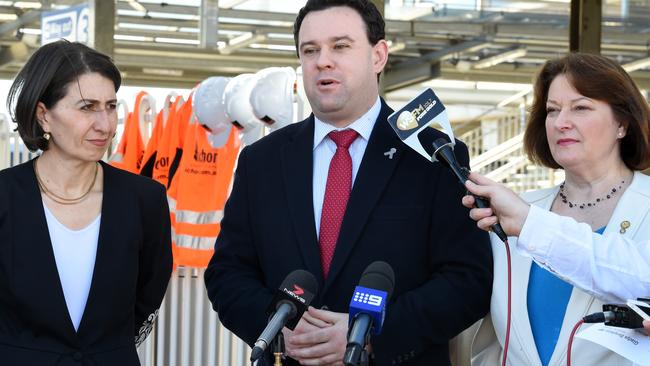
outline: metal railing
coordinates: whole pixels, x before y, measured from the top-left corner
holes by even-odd
[[[0,169],[4,169],[28,161],[38,155],[34,152],[30,152],[24,144],[18,133],[13,131],[15,125],[9,121],[6,115],[0,114]]]
[[[486,118],[479,122],[479,126],[461,135],[459,139],[465,142],[469,149],[471,169],[477,171],[491,179],[505,184],[516,192],[522,192],[554,186],[563,179],[563,171],[538,166],[529,161],[523,151],[523,138],[525,115],[525,110],[517,108],[505,110],[506,113],[496,118]]]
[[[172,365],[177,366],[228,365],[243,366],[249,364],[250,348],[241,340],[220,324],[216,313],[212,308],[207,296],[203,279],[204,269],[178,267],[173,273],[165,298],[159,312],[159,316],[154,328],[147,340],[140,345],[138,352],[143,366],[165,366]]]

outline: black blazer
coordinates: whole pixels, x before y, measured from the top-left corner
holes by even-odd
[[[227,203],[213,257],[205,274],[208,294],[223,324],[249,344],[253,344],[267,323],[267,309],[273,294],[288,273],[302,268],[315,275],[319,283],[319,292],[311,304],[316,307],[326,306],[332,311],[347,312],[353,291],[366,267],[374,261],[381,260],[389,263],[395,271],[395,287],[392,300],[389,304],[382,334],[372,338],[376,365],[449,365],[448,340],[485,315],[489,308],[492,285],[492,258],[488,235],[477,228],[460,202],[464,190],[447,169],[432,163],[411,150],[398,139],[385,119],[392,111],[382,100],[382,108],[370,138],[351,193],[327,280],[323,280],[313,212],[312,181],[314,116],[275,132],[241,151],[231,195]],[[460,161],[468,164],[467,148],[459,142],[455,147]],[[391,160],[385,153],[391,148],[397,149]]]
[[[169,212],[164,187],[150,179],[131,174],[102,163],[104,174],[104,188],[97,253],[89,298],[77,333],[69,316],[58,274],[38,185],[35,177],[32,161],[0,171],[0,364],[10,366],[37,365],[41,366],[58,365],[139,365],[135,342],[144,338],[149,331],[165,292],[170,276],[172,266]]]

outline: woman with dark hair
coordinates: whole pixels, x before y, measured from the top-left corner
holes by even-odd
[[[9,92],[8,105],[22,139],[31,151],[41,150],[42,154],[33,160],[0,172],[0,357],[2,365],[65,365],[81,363],[85,365],[139,365],[135,346],[149,334],[166,289],[172,267],[169,214],[164,187],[153,181],[112,167],[100,161],[115,133],[117,122],[116,93],[121,83],[120,73],[109,57],[78,43],[59,41],[42,46],[34,53],[17,76]]]
[[[566,365],[568,339],[574,325],[585,315],[602,310],[602,300],[616,299],[620,296],[633,296],[639,288],[636,283],[612,292],[613,279],[607,275],[617,271],[617,275],[630,277],[642,259],[630,258],[628,269],[612,266],[614,260],[605,254],[613,248],[605,242],[622,239],[630,244],[630,255],[645,251],[634,244],[650,239],[650,178],[639,172],[650,166],[650,109],[629,75],[616,63],[602,56],[583,54],[571,54],[559,59],[550,61],[544,65],[534,85],[534,99],[524,137],[524,147],[530,159],[547,167],[564,169],[565,181],[557,187],[526,193],[519,199],[512,199],[514,193],[475,173],[467,184],[469,191],[491,198],[492,209],[472,209],[470,215],[485,231],[500,218],[501,211],[518,217],[534,214],[538,234],[526,235],[525,244],[510,236],[508,245],[519,249],[512,260],[512,309],[512,321],[508,365]],[[482,321],[472,346],[472,365],[496,365],[502,356],[506,327],[506,277],[505,249],[499,239],[493,234],[494,280],[490,315]],[[632,363],[605,348],[578,338],[573,345],[572,362],[579,365],[623,365]],[[507,233],[518,236],[522,225],[503,215],[502,224]],[[468,207],[473,207],[474,199],[467,195],[462,202]]]

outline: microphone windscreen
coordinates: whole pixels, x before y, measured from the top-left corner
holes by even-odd
[[[388,263],[381,261],[375,261],[368,266],[363,273],[359,282],[359,286],[383,291],[387,293],[387,300],[390,298],[394,289],[395,276],[392,268]]]
[[[433,128],[429,127],[422,130],[417,136],[420,143],[429,156],[433,156],[435,149],[433,145],[434,141],[437,137],[438,140],[445,140],[440,138],[440,134],[435,132],[437,131]]]
[[[312,294],[316,294],[318,291],[318,284],[316,279],[310,272],[303,270],[294,270],[289,274],[281,284],[280,289],[287,289],[301,296],[302,291],[305,290]]]

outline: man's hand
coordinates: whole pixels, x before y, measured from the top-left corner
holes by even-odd
[[[287,356],[295,359],[303,365],[341,365],[347,342],[348,318],[348,313],[338,313],[325,310],[320,310],[310,307],[308,311],[303,316],[295,330],[293,332],[283,329],[285,340],[285,345]]]
[[[643,323],[644,328],[646,332],[646,334],[650,335],[650,321],[644,320]]]
[[[284,338],[285,346],[285,353],[290,356],[291,354],[295,353],[295,350],[301,347],[295,345],[295,342],[293,342],[294,337],[299,335],[313,332],[319,329],[327,326],[331,326],[331,324],[320,321],[316,322],[318,325],[313,324],[307,321],[307,317],[308,313],[306,312],[299,321],[296,327],[292,331],[285,327],[282,330]]]
[[[491,226],[498,222],[509,236],[518,236],[522,228],[529,211],[530,206],[515,193],[506,187],[487,178],[477,173],[472,172],[468,180],[465,184],[466,188],[472,193],[476,195],[488,198],[490,203],[491,208],[475,208],[475,198],[471,195],[467,195],[462,198],[462,204],[470,209],[470,217],[477,222],[477,226],[485,231],[489,231]]]

